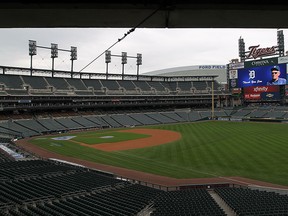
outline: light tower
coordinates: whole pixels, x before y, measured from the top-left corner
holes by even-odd
[[[32,57],[37,54],[36,45],[36,41],[32,40],[29,40],[29,55],[31,56],[30,60],[31,58],[30,63],[30,76],[32,76]]]

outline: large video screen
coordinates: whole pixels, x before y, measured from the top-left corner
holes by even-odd
[[[280,85],[285,85],[287,82],[287,70],[286,63],[282,64],[257,67],[238,69],[238,80],[237,87],[242,88],[248,87],[251,86],[259,86]]]

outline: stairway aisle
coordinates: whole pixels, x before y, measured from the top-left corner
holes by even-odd
[[[208,191],[210,195],[222,209],[223,209],[227,216],[237,216],[237,214],[225,203],[227,202],[224,202],[218,194],[213,191],[215,190],[210,190]]]

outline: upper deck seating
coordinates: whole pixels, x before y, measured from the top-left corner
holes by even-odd
[[[5,90],[6,88],[11,89],[23,89],[23,84],[24,84],[22,80],[19,75],[6,75],[0,74],[0,85],[1,83],[5,86]]]
[[[161,83],[162,82],[154,81],[147,81],[147,84],[151,86],[151,87],[155,89],[158,94],[161,93],[159,94],[163,93],[166,93],[166,89],[165,88]]]
[[[166,83],[169,85],[169,86],[172,92],[177,92],[177,82],[175,81],[171,82]]]
[[[178,84],[178,89],[183,92],[191,92],[191,88],[192,88],[191,82],[187,81],[183,81],[181,82],[177,82]]]
[[[100,82],[99,79],[82,79],[82,80],[88,89],[89,90],[91,89],[95,95],[104,95],[105,93],[104,88],[103,90],[103,86]]]
[[[126,90],[135,90],[136,88],[136,87],[132,81],[128,80],[120,80],[122,81],[118,81],[119,85],[125,89]]]
[[[47,83],[45,79],[44,78],[44,77],[28,76],[22,76],[23,81],[24,79],[25,84],[31,86],[32,89],[46,89],[47,87]]]
[[[112,90],[116,91],[114,90],[119,90],[120,87],[116,80],[100,80],[101,84],[102,82],[103,87],[107,88],[108,90]]]
[[[196,90],[207,90],[207,83],[204,81],[194,81],[193,80],[192,85]]]
[[[57,90],[69,90],[70,86],[65,80],[64,78],[60,78],[56,77],[57,78],[53,77],[55,78],[49,77],[44,78],[46,79],[50,86],[52,86]]]
[[[83,83],[81,79],[74,79],[70,78],[69,80],[69,78],[65,78],[65,79],[69,84],[69,85],[75,89],[76,90],[87,90],[87,88],[84,83]]]
[[[145,81],[133,81],[133,82],[137,87],[141,89],[141,91],[148,92],[146,91],[151,92],[151,86]]]

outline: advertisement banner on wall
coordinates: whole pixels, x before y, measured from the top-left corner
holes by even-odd
[[[232,90],[232,94],[240,94],[241,92],[241,88],[233,88]]]
[[[259,93],[253,93],[251,94],[244,94],[244,99],[247,100],[261,100],[261,94]]]
[[[259,100],[263,101],[272,100],[280,100],[280,93],[278,92],[264,92],[262,93],[248,94],[244,94],[244,99],[247,100]]]
[[[244,92],[245,94],[252,93],[252,94],[255,93],[270,92],[279,92],[280,90],[279,86],[275,85],[276,86],[258,86],[254,87],[252,86],[244,88]]]
[[[244,99],[247,100],[279,100],[280,98],[280,86],[274,85],[276,86],[252,86],[244,88]]]
[[[244,99],[247,100],[259,100],[263,101],[266,100],[264,101],[271,100],[280,100],[280,93],[278,92],[261,92],[263,93],[258,93],[244,94]]]
[[[237,69],[244,68],[244,62],[239,62],[237,63],[230,63],[229,66],[230,69]]]
[[[258,60],[248,61],[244,62],[244,67],[247,68],[256,67],[270,65],[276,65],[280,62],[278,62],[278,57],[273,57],[275,58],[264,59]]]
[[[287,63],[288,61],[288,56],[282,56],[284,57],[279,57],[278,60],[278,64],[285,63]]]
[[[280,100],[280,93],[278,92],[265,92],[261,93],[261,100]]]

